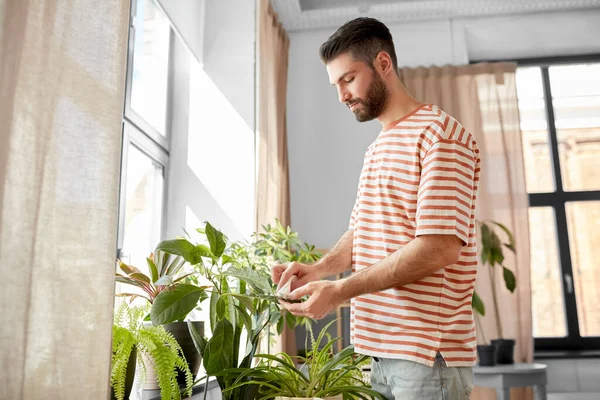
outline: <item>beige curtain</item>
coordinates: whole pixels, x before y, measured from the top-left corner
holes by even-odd
[[[257,24],[258,34],[258,83],[257,87],[258,127],[257,137],[258,143],[258,175],[256,204],[257,210],[256,229],[278,218],[284,226],[290,225],[290,210],[288,160],[286,130],[286,103],[289,39],[278,18],[268,0],[258,0],[258,20]],[[296,349],[294,330],[286,328],[272,351],[276,352],[285,351],[295,355]]]
[[[108,399],[112,314],[114,295],[114,262],[116,242],[122,116],[129,9],[129,2],[120,0],[95,1],[91,0],[0,0],[0,275],[3,279],[0,300],[0,399]]]
[[[410,93],[422,102],[434,103],[461,122],[475,137],[480,150],[482,161],[482,172],[477,204],[477,218],[481,220],[495,220],[505,225],[515,234],[517,256],[508,255],[505,265],[515,272],[518,287],[513,295],[505,289],[501,268],[479,267],[476,289],[486,305],[486,317],[482,319],[482,326],[487,340],[500,337],[496,324],[491,296],[490,271],[495,273],[501,323],[504,337],[516,339],[515,362],[531,362],[533,352],[528,214],[528,198],[526,190],[515,76],[516,65],[511,63],[465,65],[428,68],[400,69],[401,78]],[[477,388],[472,399],[494,399],[493,391]],[[512,399],[532,396],[530,390],[514,389]]]

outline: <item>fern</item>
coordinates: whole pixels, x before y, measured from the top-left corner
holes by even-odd
[[[110,381],[111,385],[114,389],[115,395],[118,400],[122,400],[125,395],[125,383],[128,363],[130,356],[135,344],[135,339],[133,334],[125,328],[117,326],[113,326],[113,344],[111,364],[111,376]]]
[[[122,400],[124,393],[124,386],[127,363],[132,347],[136,346],[138,353],[138,363],[140,367],[142,377],[145,378],[147,371],[146,363],[150,362],[155,369],[162,399],[181,400],[181,393],[177,381],[178,370],[183,371],[186,377],[186,386],[185,395],[190,397],[193,383],[193,377],[180,347],[174,337],[161,326],[144,325],[142,322],[145,315],[147,315],[148,307],[131,307],[124,303],[116,310],[113,331],[113,358],[111,378],[111,385],[114,389],[118,399]]]

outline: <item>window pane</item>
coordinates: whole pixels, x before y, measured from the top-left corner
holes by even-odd
[[[568,191],[583,190],[595,190],[600,189],[600,172],[595,161],[600,154],[600,78],[600,64],[577,65],[550,67],[549,72],[553,98],[553,103],[559,150],[563,188]]]
[[[168,76],[169,54],[170,23],[151,0],[137,0],[137,7],[134,25],[135,29],[131,98],[131,108],[141,117],[164,137],[166,130],[167,92]]]
[[[126,178],[126,198],[124,232],[122,253],[124,262],[134,265],[143,271],[147,272],[146,258],[154,249],[160,240],[161,230],[163,187],[163,167],[136,147],[130,143],[127,155]]]
[[[531,260],[532,303],[533,313],[533,331],[534,337],[565,337],[567,332],[565,320],[565,308],[563,298],[562,283],[558,254],[558,248],[554,213],[552,207],[537,207],[529,209]]]
[[[566,209],[572,265],[580,332],[581,336],[600,336],[600,297],[600,262],[598,258],[596,249],[600,248],[600,201],[591,201],[587,202],[574,202],[566,204]]]
[[[546,112],[541,75],[541,71],[539,67],[518,68],[516,76],[518,99],[520,114],[527,189],[529,193],[546,192],[553,192],[555,188],[554,178],[547,125]]]

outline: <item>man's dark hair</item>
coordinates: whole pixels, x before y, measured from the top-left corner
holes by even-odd
[[[327,63],[333,60],[342,54],[348,52],[353,59],[364,62],[372,68],[374,67],[373,62],[379,52],[384,51],[390,55],[393,65],[394,70],[397,70],[397,59],[392,37],[390,32],[386,25],[374,18],[360,17],[347,22],[336,31],[326,42],[321,45],[319,53],[323,62]]]

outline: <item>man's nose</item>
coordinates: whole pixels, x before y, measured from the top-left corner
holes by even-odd
[[[338,89],[338,94],[339,100],[341,103],[345,103],[352,98],[349,92],[342,89]]]

